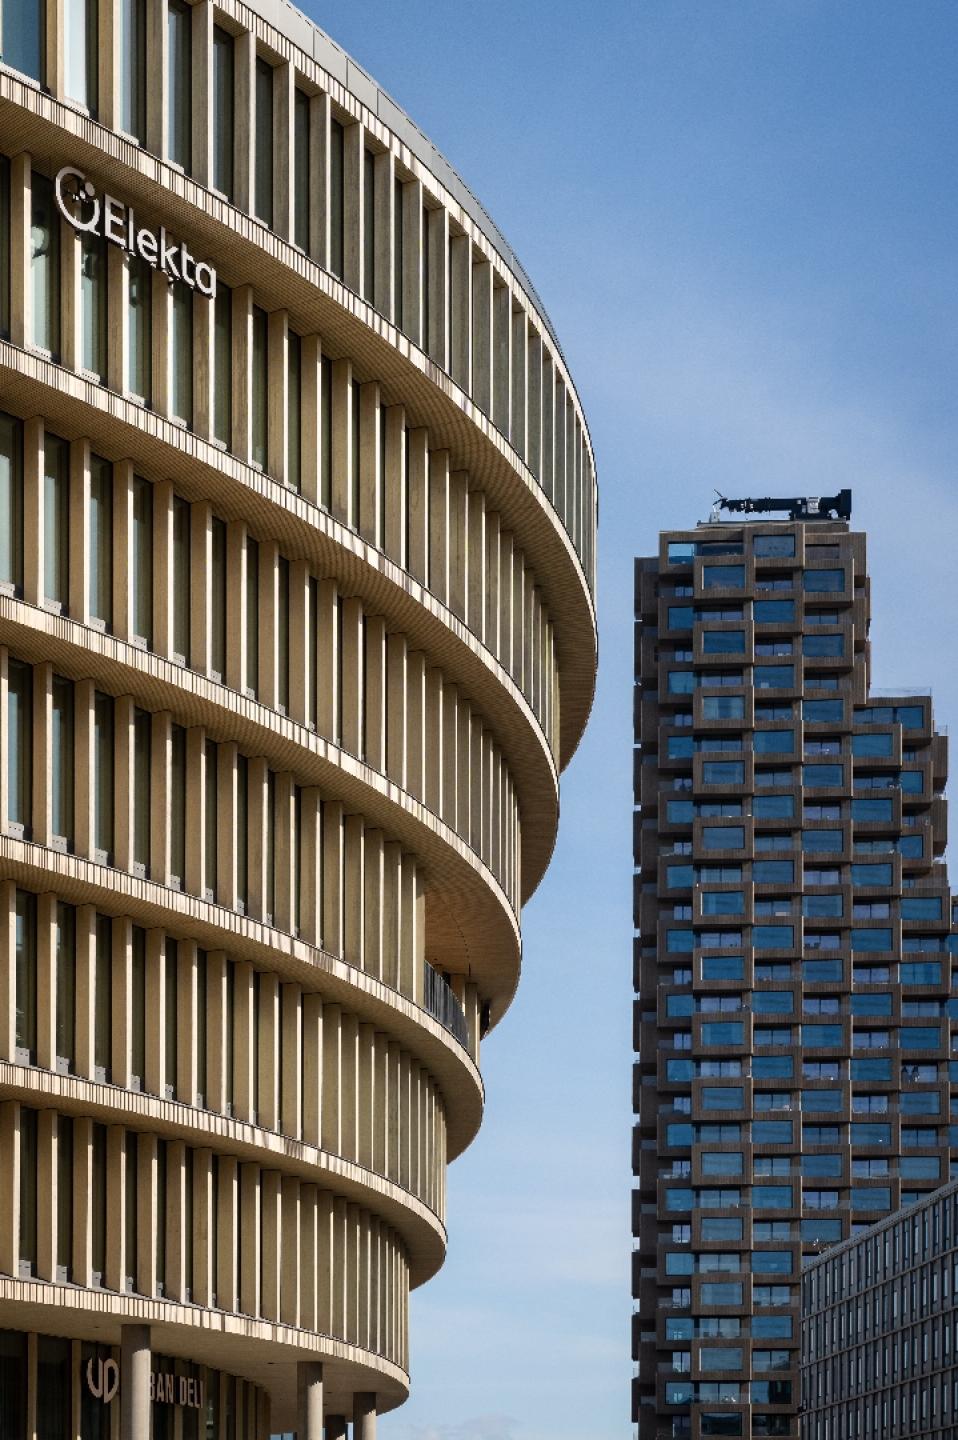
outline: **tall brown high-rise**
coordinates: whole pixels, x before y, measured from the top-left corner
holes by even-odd
[[[864,536],[838,518],[714,523],[662,535],[658,555],[636,562],[634,1084],[633,1414],[640,1438],[798,1435],[801,1258],[847,1237],[949,1179],[950,1037],[949,894],[944,866],[946,741],[935,733],[928,696],[877,696],[869,691],[869,596]]]

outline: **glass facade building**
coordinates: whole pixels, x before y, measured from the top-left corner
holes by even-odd
[[[0,1440],[338,1440],[364,1440],[409,1391],[408,1293],[438,1271],[446,1252],[446,1168],[473,1140],[482,1117],[481,1039],[504,1018],[519,978],[521,908],[541,880],[556,839],[559,779],[588,720],[595,674],[595,475],[587,424],[551,324],[517,258],[461,180],[382,90],[301,14],[275,0],[3,0],[0,4],[0,1052]]]
[[[944,865],[946,746],[926,695],[876,696],[869,689],[869,593],[864,537],[839,521],[715,523],[662,535],[657,556],[636,562],[634,1080],[633,1297],[633,1416],[640,1438],[799,1435],[800,1278],[803,1262],[948,1181],[953,1150],[951,910]]]
[[[948,1440],[958,1432],[958,1184],[951,1183],[807,1263],[802,1276],[802,1338],[801,1363],[802,1431],[806,1440]]]

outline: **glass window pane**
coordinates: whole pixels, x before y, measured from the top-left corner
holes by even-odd
[[[11,659],[8,663],[7,763],[8,771],[7,823],[23,827],[24,835],[29,837],[32,809],[33,672],[30,666]]]
[[[6,156],[0,156],[0,336],[8,337],[10,329],[10,276],[11,256],[10,173],[9,162]]]
[[[170,160],[189,171],[191,163],[192,85],[192,48],[191,44],[192,10],[183,0],[168,0],[168,153]]]
[[[84,106],[92,113],[96,114],[98,95],[98,0],[64,0],[64,32],[65,92],[68,98]]]
[[[33,170],[31,189],[31,230],[32,344],[59,359],[60,341],[60,239],[59,214],[55,206],[52,182]]]
[[[214,26],[213,33],[213,186],[229,198],[233,199],[234,173],[234,38],[219,26]]]
[[[169,351],[171,371],[170,398],[173,415],[191,425],[193,417],[193,293],[185,284],[172,285],[170,294],[171,306],[170,318],[171,330]]]
[[[96,691],[94,708],[94,846],[106,859],[109,864],[113,848],[114,785],[114,706],[113,697]]]
[[[0,20],[2,27],[0,34],[0,57],[4,64],[42,83],[45,78],[45,33],[43,0],[8,0],[0,9]]]
[[[268,454],[268,317],[266,311],[254,305],[252,311],[251,425],[252,462],[262,468],[266,469]]]
[[[52,687],[51,734],[51,823],[53,834],[71,843],[73,836],[74,760],[74,695],[72,681],[55,674]]]
[[[330,175],[330,270],[342,279],[344,267],[344,133],[342,125],[334,119],[330,121],[330,155],[329,159]]]
[[[57,1069],[68,1071],[72,1068],[75,1051],[75,1003],[76,981],[75,936],[75,913],[72,906],[60,902],[57,906],[56,939],[56,1045]]]
[[[214,303],[214,370],[213,425],[214,437],[229,449],[232,443],[232,290],[218,280],[216,297]]]
[[[310,187],[309,142],[310,97],[304,92],[296,88],[294,102],[294,241],[304,251],[309,251],[309,221]]]
[[[21,590],[23,581],[23,500],[22,429],[20,421],[0,411],[0,585]]]
[[[91,619],[100,621],[109,630],[112,621],[113,566],[112,561],[113,501],[113,479],[111,463],[94,454],[91,458],[90,481],[89,552],[89,589],[88,602]]]
[[[120,88],[119,123],[123,130],[143,143],[146,137],[146,12],[147,0],[119,0],[119,40]]]
[[[106,240],[100,236],[85,234],[81,237],[80,251],[81,367],[102,380],[106,379],[107,367],[107,263]]]
[[[273,69],[265,59],[258,57],[256,61],[255,88],[255,143],[254,214],[268,225],[272,225],[273,211]]]
[[[68,602],[69,570],[69,447],[65,441],[46,432],[44,441],[44,599],[65,610]]]
[[[287,406],[288,437],[287,442],[287,483],[297,492],[301,487],[301,338],[295,332],[289,331],[287,337],[287,365],[288,369]]]
[[[16,894],[15,934],[16,955],[15,1045],[18,1052],[23,1052],[20,1058],[35,1064],[37,1039],[37,1014],[36,1010],[37,988],[36,911],[36,898],[32,893],[18,890]]]
[[[142,477],[135,476],[133,482],[133,530],[132,545],[133,633],[149,647],[152,642],[153,558],[153,495],[151,483]]]
[[[152,388],[152,268],[141,258],[127,257],[128,281],[128,346],[126,388],[136,398],[149,402]]]

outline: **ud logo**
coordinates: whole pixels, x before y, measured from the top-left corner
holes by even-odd
[[[119,1390],[119,1370],[117,1362],[111,1358],[106,1360],[99,1359],[95,1366],[92,1358],[87,1362],[86,1373],[88,1389],[94,1398],[101,1399],[105,1405],[111,1403]]]

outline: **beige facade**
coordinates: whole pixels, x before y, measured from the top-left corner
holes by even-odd
[[[199,1433],[229,1440],[374,1434],[376,1415],[402,1402],[409,1386],[408,1297],[444,1260],[446,1166],[472,1139],[481,1120],[480,1038],[505,1014],[519,977],[520,909],[542,877],[556,836],[559,779],[587,720],[595,669],[593,456],[580,405],[547,317],[505,242],[463,184],[381,90],[299,14],[283,5],[136,0],[22,6],[16,42],[4,31],[0,105],[0,1390],[22,1371],[22,1408],[0,1423],[1,1440],[190,1440]]]

